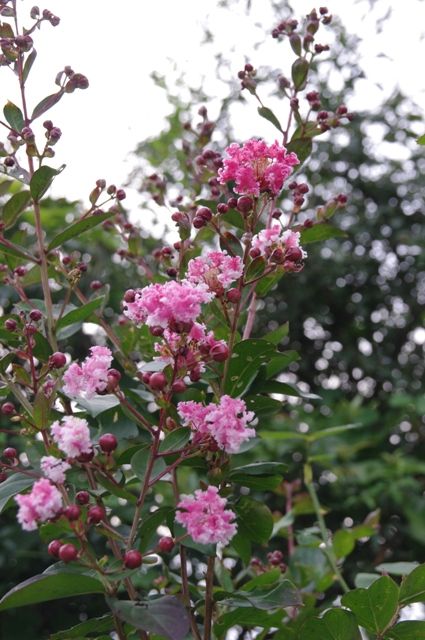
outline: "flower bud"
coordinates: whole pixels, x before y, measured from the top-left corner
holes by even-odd
[[[78,555],[78,550],[73,544],[70,543],[63,545],[59,548],[58,555],[61,560],[66,563],[70,562],[76,559]]]
[[[150,377],[149,381],[149,385],[151,389],[161,391],[165,388],[167,384],[167,380],[165,375],[161,372],[154,372]]]
[[[108,433],[103,435],[99,438],[99,445],[101,449],[104,453],[111,453],[117,448],[118,444],[117,438],[112,434]]]
[[[50,368],[57,369],[63,368],[65,366],[66,362],[66,357],[64,353],[60,352],[54,352],[49,358],[48,365],[49,363]]]
[[[79,506],[76,504],[69,504],[63,511],[63,515],[70,521],[74,521],[78,520],[81,514],[81,510]]]
[[[222,362],[226,360],[229,356],[229,349],[227,345],[222,343],[215,344],[210,350],[210,355],[213,360],[217,362]]]
[[[160,551],[164,553],[168,553],[174,548],[175,544],[175,543],[172,537],[168,536],[163,536],[165,537],[161,537],[158,543],[158,547]]]
[[[63,543],[59,540],[52,540],[49,544],[47,550],[49,554],[50,555],[54,557],[59,557],[59,550],[63,545]]]
[[[141,553],[137,550],[130,550],[125,553],[124,558],[124,564],[127,569],[135,569],[141,566],[143,561],[143,557]]]

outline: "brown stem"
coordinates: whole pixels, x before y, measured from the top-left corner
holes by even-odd
[[[209,557],[208,559],[206,579],[205,606],[204,634],[204,640],[211,640],[211,635],[212,619],[214,607],[213,596],[214,570],[215,561],[215,557]]]
[[[247,318],[242,338],[244,341],[250,337],[253,327],[255,319],[257,300],[255,289],[252,293],[251,301],[249,306]]]

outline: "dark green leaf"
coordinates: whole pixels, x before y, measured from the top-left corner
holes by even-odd
[[[299,167],[311,154],[312,150],[312,141],[310,137],[305,138],[298,138],[294,140],[291,140],[287,146],[287,151],[296,153],[300,163]]]
[[[321,242],[326,240],[330,238],[343,238],[347,237],[347,233],[338,228],[333,226],[326,222],[321,222],[323,223],[316,224],[311,227],[307,229],[302,230],[301,235],[301,243],[303,245],[315,242]]]
[[[273,330],[262,336],[262,339],[271,343],[277,345],[285,338],[288,336],[289,330],[289,323],[285,321],[285,323]]]
[[[75,323],[80,323],[89,318],[93,313],[97,309],[103,305],[104,301],[104,297],[100,296],[91,300],[85,304],[71,311],[63,316],[57,323],[56,327],[58,331],[66,327]]]
[[[394,626],[391,630],[386,633],[384,637],[385,640],[424,640],[425,636],[425,621],[403,621]]]
[[[151,457],[151,452],[150,448],[145,448],[140,450],[132,457],[131,461],[131,465],[132,469],[136,476],[142,480],[144,480],[146,473],[150,457]],[[158,458],[155,462],[151,474],[151,478],[155,477],[159,474],[166,469],[166,464],[163,458]]]
[[[35,60],[37,56],[37,51],[33,48],[27,57],[24,64],[23,71],[22,75],[23,83],[25,83],[32,67]]]
[[[96,417],[100,414],[113,408],[119,405],[120,402],[116,396],[112,394],[109,394],[101,396],[93,396],[92,398],[88,399],[80,397],[78,399],[78,404],[86,410],[92,417]]]
[[[305,86],[308,74],[309,68],[309,64],[305,58],[297,58],[294,62],[291,69],[291,73],[293,82],[296,90],[298,91],[302,90]]]
[[[245,282],[249,282],[261,276],[265,269],[266,263],[265,259],[261,256],[258,257],[251,261],[246,271],[245,278]]]
[[[283,463],[275,462],[258,462],[256,463],[249,464],[232,469],[228,475],[229,479],[232,479],[240,474],[255,476],[263,476],[268,475],[283,474],[287,469],[287,465]]]
[[[0,484],[0,514],[4,509],[11,498],[32,485],[35,479],[20,473],[12,473],[5,481]]]
[[[244,627],[260,627],[264,629],[268,629],[272,627],[279,627],[283,617],[283,612],[268,613],[267,611],[242,607],[230,612],[223,614],[214,625],[214,633],[221,636],[229,629],[235,625],[240,625]]]
[[[361,636],[356,619],[353,614],[345,610],[339,609],[329,609],[322,618],[315,618],[307,620],[301,630],[301,636],[303,640],[361,640]]]
[[[261,364],[266,363],[277,350],[274,345],[263,340],[250,339],[238,343],[234,348],[228,371],[225,387],[225,392],[233,396],[241,396],[246,392],[250,385],[257,375]]]
[[[41,199],[48,189],[56,176],[62,171],[64,167],[57,169],[44,165],[35,171],[31,179],[30,183],[30,187],[31,195],[34,201],[37,202]]]
[[[417,138],[417,143],[420,145],[425,145],[425,134],[423,134],[423,135]]]
[[[149,549],[155,540],[157,527],[165,523],[167,519],[174,511],[172,507],[161,507],[153,512],[142,518],[142,523],[140,528],[139,537],[140,539],[139,548],[142,553]]]
[[[252,545],[249,539],[244,535],[238,532],[232,539],[230,543],[233,548],[244,563],[246,565],[248,565],[251,559],[252,553]]]
[[[78,221],[72,224],[66,228],[56,236],[53,239],[48,246],[49,251],[58,247],[68,240],[80,235],[86,231],[100,224],[112,216],[113,212],[108,212],[106,213],[93,215]]]
[[[190,439],[191,435],[191,430],[187,428],[178,428],[168,434],[161,443],[159,451],[163,453],[166,452],[170,452],[181,449],[187,444]]]
[[[95,593],[104,593],[103,585],[96,578],[81,574],[66,572],[62,573],[43,574],[34,576],[17,585],[4,595],[0,602],[0,610],[4,610],[58,599],[66,597]]]
[[[92,618],[63,631],[57,632],[49,636],[49,640],[69,640],[75,638],[80,639],[86,636],[87,633],[92,632],[101,633],[99,632],[109,631],[114,629],[114,623],[112,615],[106,615],[99,618]]]
[[[249,395],[244,397],[248,410],[253,411],[259,417],[274,415],[282,409],[282,401],[277,400],[264,395]]]
[[[342,558],[348,556],[353,550],[355,546],[355,540],[351,532],[347,530],[339,530],[334,534],[332,542],[333,548],[337,558]]]
[[[6,120],[11,127],[18,132],[20,132],[24,126],[24,117],[21,110],[16,105],[9,101],[8,101],[5,106],[3,110],[4,115]]]
[[[43,114],[56,104],[62,97],[64,93],[64,89],[62,89],[54,94],[48,96],[43,99],[37,104],[32,113],[31,120],[33,120],[37,118]]]
[[[404,605],[419,602],[425,602],[425,564],[422,564],[413,570],[403,581],[400,588],[400,604]]]
[[[20,213],[22,213],[26,208],[31,199],[31,195],[29,191],[24,190],[16,193],[3,205],[2,219],[7,228],[8,227],[12,226],[16,221]]]
[[[259,108],[258,106],[258,111],[259,115],[267,120],[272,124],[283,134],[283,130],[281,125],[278,119],[275,115],[272,110],[266,107],[262,106],[260,106]]]
[[[268,590],[260,589],[249,591],[240,591],[221,601],[229,606],[250,607],[255,607],[262,610],[269,610],[279,608],[284,608],[290,606],[297,606],[302,604],[301,596],[298,590],[293,583],[288,580],[282,580],[279,584]]]
[[[133,602],[133,601],[108,600],[110,606],[114,614],[126,622],[137,628],[148,632],[157,634],[170,640],[184,640],[189,630],[190,624],[188,614],[185,608],[178,598],[171,596],[163,596],[154,600]]]
[[[280,581],[282,574],[280,568],[275,568],[265,572],[253,578],[244,584],[243,585],[243,591],[251,591],[255,589],[269,587]]]
[[[258,296],[261,297],[265,296],[279,281],[283,275],[283,270],[278,268],[274,272],[260,279],[257,284],[255,290]]]
[[[268,507],[264,504],[247,497],[242,497],[236,506],[235,510],[237,514],[238,530],[241,535],[245,535],[250,541],[266,544],[271,536],[273,529],[273,517]]]
[[[392,575],[403,576],[407,576],[415,569],[419,566],[417,562],[386,562],[380,564],[375,567],[375,570],[384,573],[388,573]],[[374,533],[373,529],[370,535]]]
[[[357,619],[358,624],[368,630],[378,634],[383,632],[388,626],[398,610],[398,603],[399,589],[395,582],[388,576],[382,576],[367,589],[355,589],[343,595],[342,600],[342,604],[353,612]]]
[[[292,350],[288,350],[280,353],[274,357],[267,363],[266,368],[266,375],[267,379],[271,378],[282,372],[285,369],[291,364],[296,361],[300,359],[300,355],[296,351]]]
[[[14,181],[12,180],[1,180],[0,183],[0,196],[2,196],[6,194],[14,183]]]

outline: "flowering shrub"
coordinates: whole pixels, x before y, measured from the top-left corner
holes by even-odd
[[[0,370],[4,401],[0,410],[10,423],[5,433],[20,444],[4,448],[1,463],[0,506],[4,508],[18,506],[17,518],[24,531],[37,531],[54,565],[3,595],[0,610],[97,592],[104,595],[109,614],[82,622],[72,630],[52,634],[51,638],[83,637],[105,632],[118,639],[224,639],[229,629],[260,628],[261,637],[288,638],[360,638],[359,624],[378,638],[406,638],[423,632],[423,623],[396,623],[400,607],[416,600],[424,591],[424,566],[417,566],[400,585],[385,574],[367,588],[350,589],[344,577],[342,563],[347,547],[375,532],[377,522],[370,520],[331,538],[313,481],[312,459],[307,449],[303,479],[318,526],[304,530],[319,568],[306,578],[302,556],[297,554],[291,510],[291,490],[286,487],[288,514],[276,520],[260,495],[268,490],[283,496],[285,465],[278,460],[239,464],[237,456],[256,446],[266,421],[282,407],[273,395],[302,395],[302,390],[282,382],[278,376],[297,356],[278,347],[288,328],[283,325],[255,340],[251,336],[262,299],[283,277],[296,278],[307,258],[305,244],[340,235],[328,219],[346,204],[344,194],[337,195],[304,221],[298,217],[309,187],[290,178],[312,152],[312,139],[352,118],[344,104],[333,113],[322,110],[317,91],[306,92],[307,112],[303,114],[298,97],[306,88],[312,63],[328,47],[314,42],[317,30],[332,21],[326,8],[311,12],[301,26],[294,20],[283,21],[272,31],[273,39],[288,39],[296,58],[284,87],[290,91],[286,129],[259,98],[253,65],[247,63],[239,75],[243,87],[260,100],[259,113],[279,130],[283,143],[255,139],[231,145],[221,154],[211,137],[214,127],[201,107],[203,151],[198,156],[193,194],[172,204],[178,239],[146,256],[140,248],[142,235],[122,205],[126,192],[98,178],[89,197],[90,207],[52,237],[43,227],[44,196],[60,170],[49,165],[62,132],[48,119],[43,124],[45,141],[40,142],[33,124],[67,94],[88,87],[88,79],[67,67],[56,76],[57,91],[29,110],[24,86],[36,55],[32,36],[44,21],[56,27],[60,20],[49,11],[31,10],[31,26],[19,32],[15,0],[0,0],[2,65],[17,74],[23,104],[7,103],[4,109],[6,140],[2,147],[5,198],[0,239],[4,280],[16,296],[2,319],[0,338],[4,347]],[[108,295],[99,281],[91,281],[89,298],[80,285],[90,266],[72,251],[72,241],[99,225],[114,238],[118,255],[137,265],[140,281],[122,294],[122,314],[116,309],[113,323],[105,310]],[[80,360],[71,358],[71,337],[89,319],[101,327],[100,343],[90,347]],[[150,177],[150,186],[158,203],[167,197],[161,177]],[[343,608],[331,607],[320,617],[322,593],[329,593],[328,608],[341,591]],[[288,543],[277,540],[282,549],[266,549],[283,529]],[[318,439],[333,435],[332,427],[317,434]],[[37,242],[22,232],[30,224]],[[251,555],[256,548],[263,559]]]

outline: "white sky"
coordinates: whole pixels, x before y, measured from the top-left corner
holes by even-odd
[[[275,25],[268,0],[252,0],[250,17],[245,15],[246,0],[240,0],[231,11],[220,10],[214,0],[99,0],[49,0],[46,6],[62,20],[55,29],[47,24],[34,36],[38,57],[28,83],[28,90],[32,107],[47,94],[55,92],[54,75],[67,64],[88,76],[91,88],[67,96],[46,116],[62,129],[64,135],[56,148],[57,157],[49,163],[58,166],[64,162],[67,167],[54,183],[52,195],[85,200],[96,179],[101,177],[118,185],[124,182],[135,163],[130,153],[139,141],[162,130],[164,116],[169,109],[162,91],[154,86],[148,75],[153,71],[170,72],[172,59],[195,82],[203,74],[206,93],[214,93],[213,52],[219,49],[225,54],[233,48],[234,75],[248,59],[256,65],[263,64],[280,65],[289,74],[290,60],[277,59],[290,48],[270,38],[266,47],[253,54],[252,42],[261,39],[261,32],[255,25],[258,19],[271,28]],[[326,5],[333,14],[340,16],[350,32],[359,34],[363,39],[361,47],[362,63],[369,79],[358,82],[356,99],[349,106],[353,109],[365,108],[376,109],[382,99],[389,95],[396,83],[420,104],[424,104],[425,78],[423,73],[424,43],[421,36],[425,26],[425,1],[378,0],[372,12],[364,2],[330,0]],[[255,133],[273,139],[273,131],[269,123],[259,121],[254,100],[251,113],[237,124],[236,131],[241,139],[253,135],[253,117]],[[3,105],[7,99],[17,100],[12,77],[6,81],[7,70],[1,69],[0,97]],[[216,42],[212,47],[200,44],[207,16],[209,26],[215,34]],[[298,18],[314,7],[314,0],[293,0]],[[376,34],[376,19],[385,13],[390,5],[393,11],[381,34]],[[22,22],[30,24],[25,18],[35,0],[18,0]],[[327,41],[324,28],[318,42]],[[391,59],[377,56],[384,51]]]

